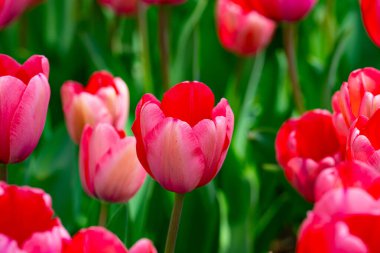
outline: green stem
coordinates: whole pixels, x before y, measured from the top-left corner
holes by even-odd
[[[175,198],[175,200],[172,212],[169,228],[167,236],[166,244],[165,249],[165,253],[174,253],[175,249],[176,240],[179,226],[181,216],[183,205],[185,195],[176,193]]]
[[[160,55],[161,63],[161,67],[162,83],[164,91],[166,91],[169,87],[170,80],[169,75],[169,24],[168,20],[169,16],[169,7],[164,5],[161,5],[157,8],[159,8],[159,29],[158,27],[159,37]]]
[[[143,0],[138,0],[138,18],[137,16],[138,24],[138,29],[141,43],[142,47],[140,51],[141,53],[141,59],[143,67],[144,75],[144,92],[150,93],[153,92],[152,80],[151,73],[151,67],[150,56],[148,32],[147,24],[146,19],[146,7],[142,1]]]
[[[1,164],[0,162],[0,181],[8,182],[7,181],[7,164]]]
[[[297,24],[284,23],[284,43],[288,64],[289,74],[291,82],[294,98],[297,109],[302,114],[305,110],[304,103],[298,77],[297,64],[295,48],[296,25]]]
[[[112,53],[114,54],[117,52],[118,42],[118,28],[120,25],[121,21],[121,17],[118,15],[116,15],[116,16],[112,21],[110,25],[109,38],[109,48],[110,48]]]
[[[107,222],[108,210],[108,204],[102,201],[100,204],[100,208],[98,224],[100,226],[106,227]]]

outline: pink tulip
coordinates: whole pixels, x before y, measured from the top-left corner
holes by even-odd
[[[380,1],[378,0],[360,0],[361,13],[365,28],[370,37],[375,44],[380,47]]]
[[[102,5],[106,6],[111,9],[119,15],[135,15],[137,11],[137,0],[98,0]]]
[[[334,112],[333,116],[334,124],[340,136],[341,142],[345,143],[348,136],[350,125],[361,115],[369,117],[380,107],[380,71],[373,68],[365,68],[363,69],[359,69],[352,72],[349,77],[348,82],[343,83],[339,91],[334,94],[332,101],[332,105]]]
[[[357,253],[380,252],[380,247],[377,236],[380,232],[380,202],[361,189],[357,188],[350,188],[346,189],[338,189],[332,190],[325,194],[315,205],[313,211],[309,212],[306,219],[303,223],[300,230],[296,253],[322,253],[352,252]]]
[[[112,75],[105,71],[101,71],[99,72],[95,72],[91,77],[86,87],[74,81],[68,81],[61,87],[61,94],[63,106],[63,109],[69,134],[75,143],[79,143],[83,129],[86,124],[93,126],[98,123],[110,123],[118,129],[124,129],[126,121],[128,117],[129,105],[129,92],[125,83],[119,78],[114,78]]]
[[[129,252],[118,237],[106,229],[102,227],[91,227],[84,229],[80,230],[73,238],[70,244],[66,248],[63,253],[112,253],[158,253],[150,240],[144,239],[141,240],[135,244]]]
[[[304,18],[311,10],[314,6],[318,0],[255,0],[251,2],[253,6],[259,13],[271,19],[278,21],[286,21],[291,22],[298,21]]]
[[[324,194],[332,189],[339,188],[356,187],[361,188],[373,194],[374,194],[373,190],[379,188],[380,180],[380,173],[373,167],[361,162],[357,161],[351,162],[342,162],[336,166],[331,168],[327,168],[320,173],[316,181],[315,186],[315,196],[316,200],[320,199]]]
[[[133,137],[126,137],[123,131],[119,132],[115,130],[113,126],[104,123],[100,123],[94,127],[87,125],[84,129],[80,145],[79,163],[81,183],[84,189],[90,196],[110,202],[126,202],[135,195],[145,180],[146,174],[137,157],[136,150],[136,139]]]
[[[6,26],[19,16],[28,8],[38,4],[42,2],[42,0],[0,0],[0,29],[4,28]]]
[[[37,145],[43,130],[46,118],[50,94],[50,89],[48,81],[49,71],[49,64],[47,59],[43,56],[31,56],[22,66],[9,56],[0,54],[0,156],[0,163],[14,163],[22,161],[28,157]]]
[[[0,182],[0,208],[1,212],[0,219],[0,248],[2,253],[42,253],[61,252],[63,247],[70,239],[69,235],[60,222],[59,218],[55,217],[52,208],[51,197],[41,190],[28,187],[11,186]]]
[[[324,169],[332,167],[342,160],[343,155],[339,144],[337,135],[334,128],[331,115],[328,111],[322,110],[314,110],[306,113],[298,119],[290,119],[282,125],[277,135],[275,144],[277,160],[284,170],[287,179],[298,192],[305,198],[310,201],[315,201],[314,188],[315,182],[318,176]]]
[[[181,4],[187,1],[188,0],[144,0],[142,1],[146,3],[146,4],[153,5],[174,5]]]
[[[195,82],[183,82],[173,87],[165,93],[161,103],[153,95],[147,94],[143,96],[136,109],[136,119],[132,128],[137,140],[137,153],[140,161],[147,172],[167,190],[179,193],[185,193],[208,183],[217,175],[224,161],[231,140],[234,124],[234,115],[226,99],[222,99],[216,107],[214,107],[215,98],[212,92],[204,83]]]
[[[380,170],[380,110],[377,110],[370,118],[364,117],[366,116],[361,116],[353,123],[347,143],[347,155],[349,160],[357,160],[362,161],[366,163],[375,167],[379,172]]]
[[[217,4],[216,15],[218,35],[222,45],[228,50],[242,56],[249,56],[254,55],[267,46],[270,42],[274,33],[276,26],[275,22],[264,17],[248,6],[246,6],[245,0],[218,0]]]

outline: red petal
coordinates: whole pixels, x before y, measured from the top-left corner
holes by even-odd
[[[99,71],[93,73],[85,89],[88,93],[95,94],[99,91],[98,90],[104,87],[112,87],[114,88],[116,93],[118,94],[118,90],[115,85],[114,81],[114,77],[109,73],[106,71]]]

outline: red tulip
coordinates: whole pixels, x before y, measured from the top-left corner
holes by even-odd
[[[22,161],[28,157],[37,145],[43,130],[46,118],[50,94],[50,89],[48,81],[49,71],[49,64],[47,59],[43,56],[31,56],[22,66],[9,56],[0,54],[0,144],[0,163],[14,163]]]
[[[2,253],[42,253],[61,252],[63,247],[70,239],[69,235],[60,222],[59,218],[55,217],[52,208],[51,197],[41,190],[28,187],[21,187],[8,185],[0,182],[0,208],[1,212],[0,219],[0,248]]]
[[[20,15],[28,8],[38,4],[42,2],[42,0],[0,0],[0,30],[9,24]]]
[[[73,238],[71,242],[68,246],[64,251],[64,253],[110,253],[108,252],[117,253],[155,253],[157,252],[152,243],[148,239],[143,239],[136,243],[136,245],[129,252],[127,249],[119,239],[118,237],[109,231],[102,227],[91,227],[89,228],[80,230]],[[143,247],[139,246],[142,245]]]
[[[153,5],[174,5],[181,4],[187,1],[188,0],[144,0],[142,1],[146,3],[146,4]]]
[[[363,116],[359,116],[359,118],[353,123],[348,140],[347,146],[347,150],[348,159],[353,160],[357,160],[362,161],[366,163],[375,167],[380,172],[380,130],[379,132],[380,124],[380,110],[378,110],[369,118]]]
[[[137,11],[137,1],[139,0],[98,0],[100,3],[101,4],[106,6],[114,11],[119,15],[135,15]]]
[[[118,129],[124,129],[126,121],[128,117],[129,105],[129,93],[126,84],[119,78],[114,78],[112,75],[105,71],[101,71],[93,73],[86,87],[74,81],[69,81],[63,84],[61,91],[63,109],[69,134],[75,143],[79,143],[83,129],[86,124],[93,126],[98,123],[109,123],[113,125]]]
[[[135,137],[126,137],[124,131],[118,132],[109,124],[100,123],[94,127],[87,125],[83,132],[80,145],[80,162],[79,166],[80,170],[80,175],[83,187],[88,195],[110,202],[126,202],[135,195],[145,180],[146,174],[137,157],[136,150],[136,142]]]
[[[373,68],[365,68],[363,69],[359,69],[352,72],[349,77],[348,82],[343,83],[339,91],[334,94],[332,101],[332,105],[334,112],[333,118],[335,127],[336,127],[342,143],[346,142],[351,124],[361,115],[369,117],[378,109],[380,108],[380,71]]]
[[[259,13],[271,19],[278,21],[287,21],[289,22],[298,21],[304,18],[311,10],[314,6],[318,0],[255,0],[251,2],[253,6]]]
[[[378,0],[360,0],[361,13],[365,28],[370,37],[375,44],[380,47],[380,1]]]
[[[276,26],[275,22],[264,17],[248,6],[246,5],[245,0],[218,0],[217,4],[216,15],[218,35],[222,45],[228,50],[243,56],[248,56],[255,55],[269,44],[272,38]]]
[[[136,109],[136,119],[132,128],[137,140],[137,153],[140,161],[147,172],[166,189],[178,193],[186,193],[211,181],[219,171],[223,163],[230,143],[234,125],[234,115],[227,101],[223,98],[215,108],[214,105],[215,100],[212,92],[204,83],[195,82],[183,82],[175,86],[165,93],[161,103],[153,95],[147,94],[143,96]]]
[[[287,179],[298,192],[309,201],[314,201],[314,187],[316,179],[322,170],[336,165],[341,160],[343,156],[333,124],[331,115],[328,111],[322,110],[314,110],[306,113],[298,119],[290,119],[282,125],[277,135],[275,144],[277,160],[284,170]]]
[[[373,167],[366,164],[358,161],[350,162],[340,162],[337,166],[323,170],[318,177],[315,184],[315,196],[316,200],[320,199],[324,194],[332,189],[338,188],[357,187],[361,188],[367,191],[372,193],[373,189],[377,189],[377,188],[380,183],[380,172]]]
[[[320,253],[353,252],[357,253],[380,252],[380,247],[377,236],[380,232],[380,203],[366,192],[358,188],[349,188],[344,190],[340,189],[333,190],[325,194],[315,205],[313,211],[308,213],[307,219],[303,223],[300,230],[297,246],[297,253]]]

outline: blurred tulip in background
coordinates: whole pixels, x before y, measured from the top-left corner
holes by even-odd
[[[360,5],[362,17],[366,31],[373,42],[379,47],[380,47],[380,1],[378,0],[360,0]]]
[[[139,0],[98,0],[100,4],[104,5],[111,9],[119,15],[135,15],[137,11],[137,1]]]
[[[23,13],[26,9],[43,2],[43,0],[1,0],[0,3],[0,30],[11,23],[14,20]]]

